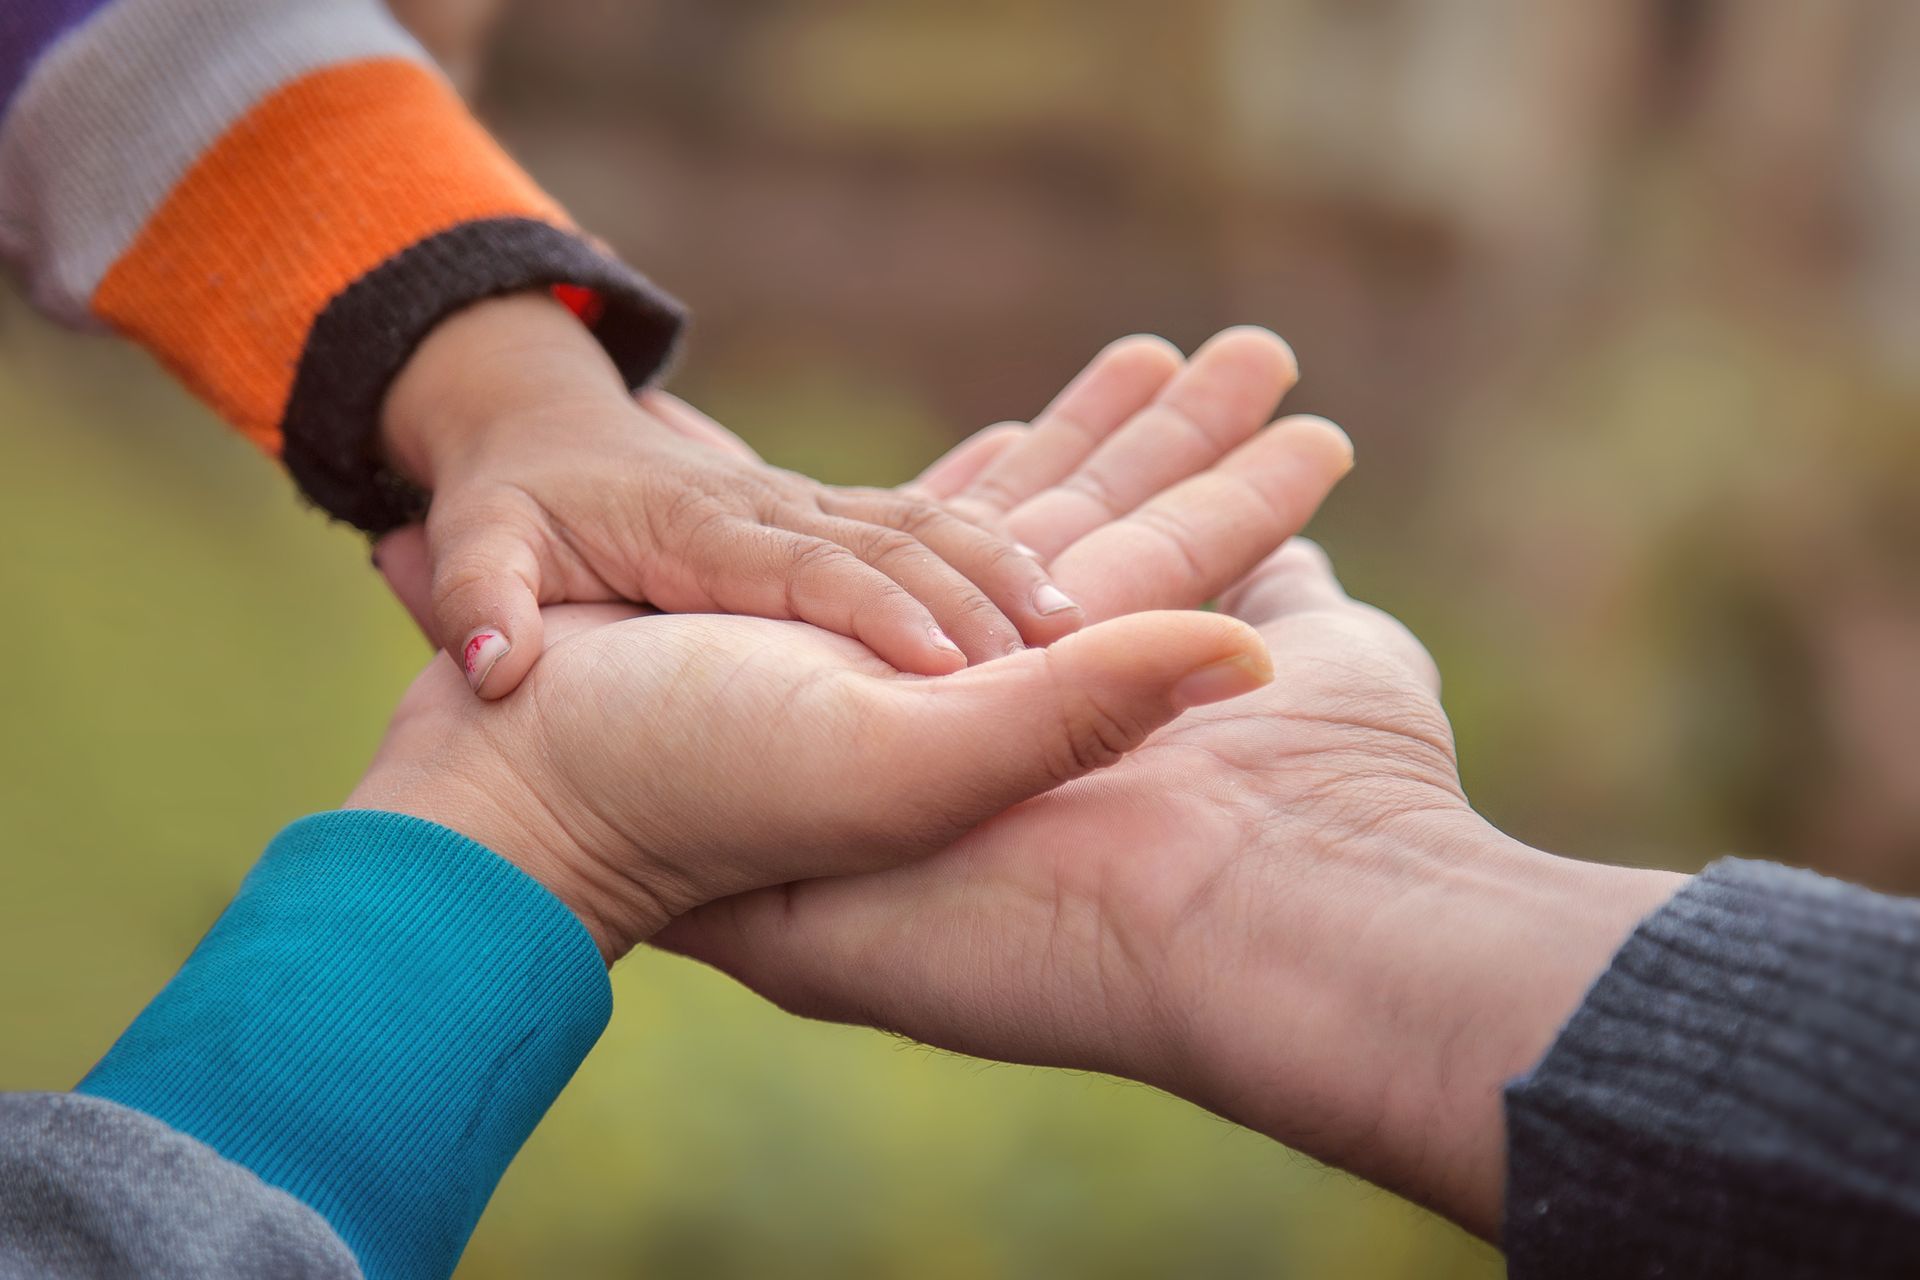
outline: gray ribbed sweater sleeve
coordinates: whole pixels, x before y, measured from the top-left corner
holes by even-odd
[[[1504,1242],[1513,1280],[1647,1277],[1871,1278],[1920,1276],[1920,902],[1886,897],[1809,873],[1761,863],[1723,860],[1638,926],[1537,1068],[1506,1091],[1510,1165]]]
[[[316,1211],[156,1119],[104,1099],[63,1093],[0,1094],[0,1280],[132,1280],[137,1277],[191,1277],[202,1280],[357,1280],[362,1274],[352,1254]]]

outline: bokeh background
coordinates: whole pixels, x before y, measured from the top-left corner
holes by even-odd
[[[1360,466],[1316,525],[1355,592],[1403,616],[1439,656],[1472,794],[1494,821],[1542,848],[1689,869],[1726,850],[1769,855],[1896,889],[1920,890],[1920,86],[1920,7],[1897,0],[1459,0],[1077,0],[894,4],[871,0],[528,0],[485,45],[490,0],[414,0],[399,7],[475,91],[482,114],[577,215],[695,307],[697,322],[673,385],[781,461],[841,482],[896,482],[974,426],[1028,415],[1107,338],[1143,329],[1189,346],[1227,323],[1264,322],[1293,341],[1306,377],[1291,406],[1339,419],[1356,439]],[[132,350],[52,331],[9,294],[0,309],[0,598],[7,612],[0,767],[0,1088],[64,1088],[100,1053],[209,923],[254,855],[283,821],[340,799],[425,650],[367,567],[361,543],[299,508],[278,476]],[[1152,1092],[1110,1081],[969,1063],[860,1031],[793,1022],[689,963],[641,954],[620,967],[612,1031],[505,1181],[460,1274],[616,1277],[1487,1277],[1496,1255],[1419,1211]]]

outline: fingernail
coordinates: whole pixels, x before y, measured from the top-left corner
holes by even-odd
[[[1033,593],[1033,603],[1036,610],[1044,616],[1075,608],[1075,602],[1056,586],[1050,583],[1043,583]]]
[[[954,643],[938,625],[929,625],[928,633],[934,644],[939,647],[957,653],[962,652],[958,645]]]
[[[492,669],[510,650],[510,643],[499,631],[489,628],[482,628],[469,635],[463,650],[463,663],[467,679],[473,692],[479,693]]]
[[[1023,543],[1015,542],[1013,545],[1016,551],[1031,558],[1036,559],[1042,558],[1039,552],[1035,549]]]
[[[1219,702],[1251,692],[1268,684],[1272,678],[1272,664],[1262,655],[1259,659],[1243,656],[1217,662],[1198,668],[1183,678],[1173,689],[1172,695],[1176,705],[1183,709]]]

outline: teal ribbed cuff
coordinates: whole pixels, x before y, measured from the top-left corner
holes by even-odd
[[[395,814],[358,811],[322,814],[296,821],[276,838],[192,956],[77,1089],[146,1112],[311,1205],[332,1225],[372,1279],[448,1276],[506,1166],[601,1034],[611,1013],[611,992],[602,958],[578,919],[538,883],[481,845],[435,824]]]

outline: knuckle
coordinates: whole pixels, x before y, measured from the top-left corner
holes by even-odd
[[[789,547],[789,569],[795,576],[810,576],[839,573],[858,563],[857,559],[847,548],[823,539],[802,537],[798,539]]]
[[[953,522],[953,517],[936,503],[916,499],[904,498],[895,500],[887,522],[894,528],[915,536],[935,531]]]
[[[1153,728],[1131,713],[1091,692],[1063,685],[1051,650],[1047,652],[1050,676],[1059,695],[1061,731],[1047,768],[1055,782],[1065,782],[1111,765],[1142,743]]]
[[[874,563],[895,563],[913,559],[928,554],[923,544],[911,534],[892,528],[875,528],[865,537],[863,546],[864,558]]]
[[[492,579],[496,571],[488,559],[478,554],[462,551],[448,556],[434,572],[431,589],[431,596],[437,610],[447,608]]]
[[[1020,577],[1040,577],[1042,572],[1037,561],[1016,549],[1011,541],[995,535],[981,540],[976,559],[978,571],[982,573],[1000,573],[1011,572]]]
[[[1092,470],[1082,470],[1063,483],[1061,488],[1069,492],[1076,493],[1097,505],[1111,517],[1116,518],[1125,512],[1125,507],[1113,485],[1104,475]]]
[[[1136,511],[1131,518],[1140,527],[1155,533],[1179,558],[1183,570],[1192,581],[1203,581],[1210,577],[1209,569],[1195,549],[1201,541],[1189,523],[1174,513],[1161,509],[1149,507]]]
[[[1009,625],[1004,613],[987,597],[975,591],[967,590],[961,592],[954,603],[954,607],[959,616],[968,622],[980,624],[990,629],[1004,628]]]
[[[1058,763],[1072,772],[1062,775],[1062,781],[1111,766],[1141,743],[1147,731],[1138,721],[1103,705],[1096,698],[1084,697],[1072,709],[1067,719],[1063,755]]]

